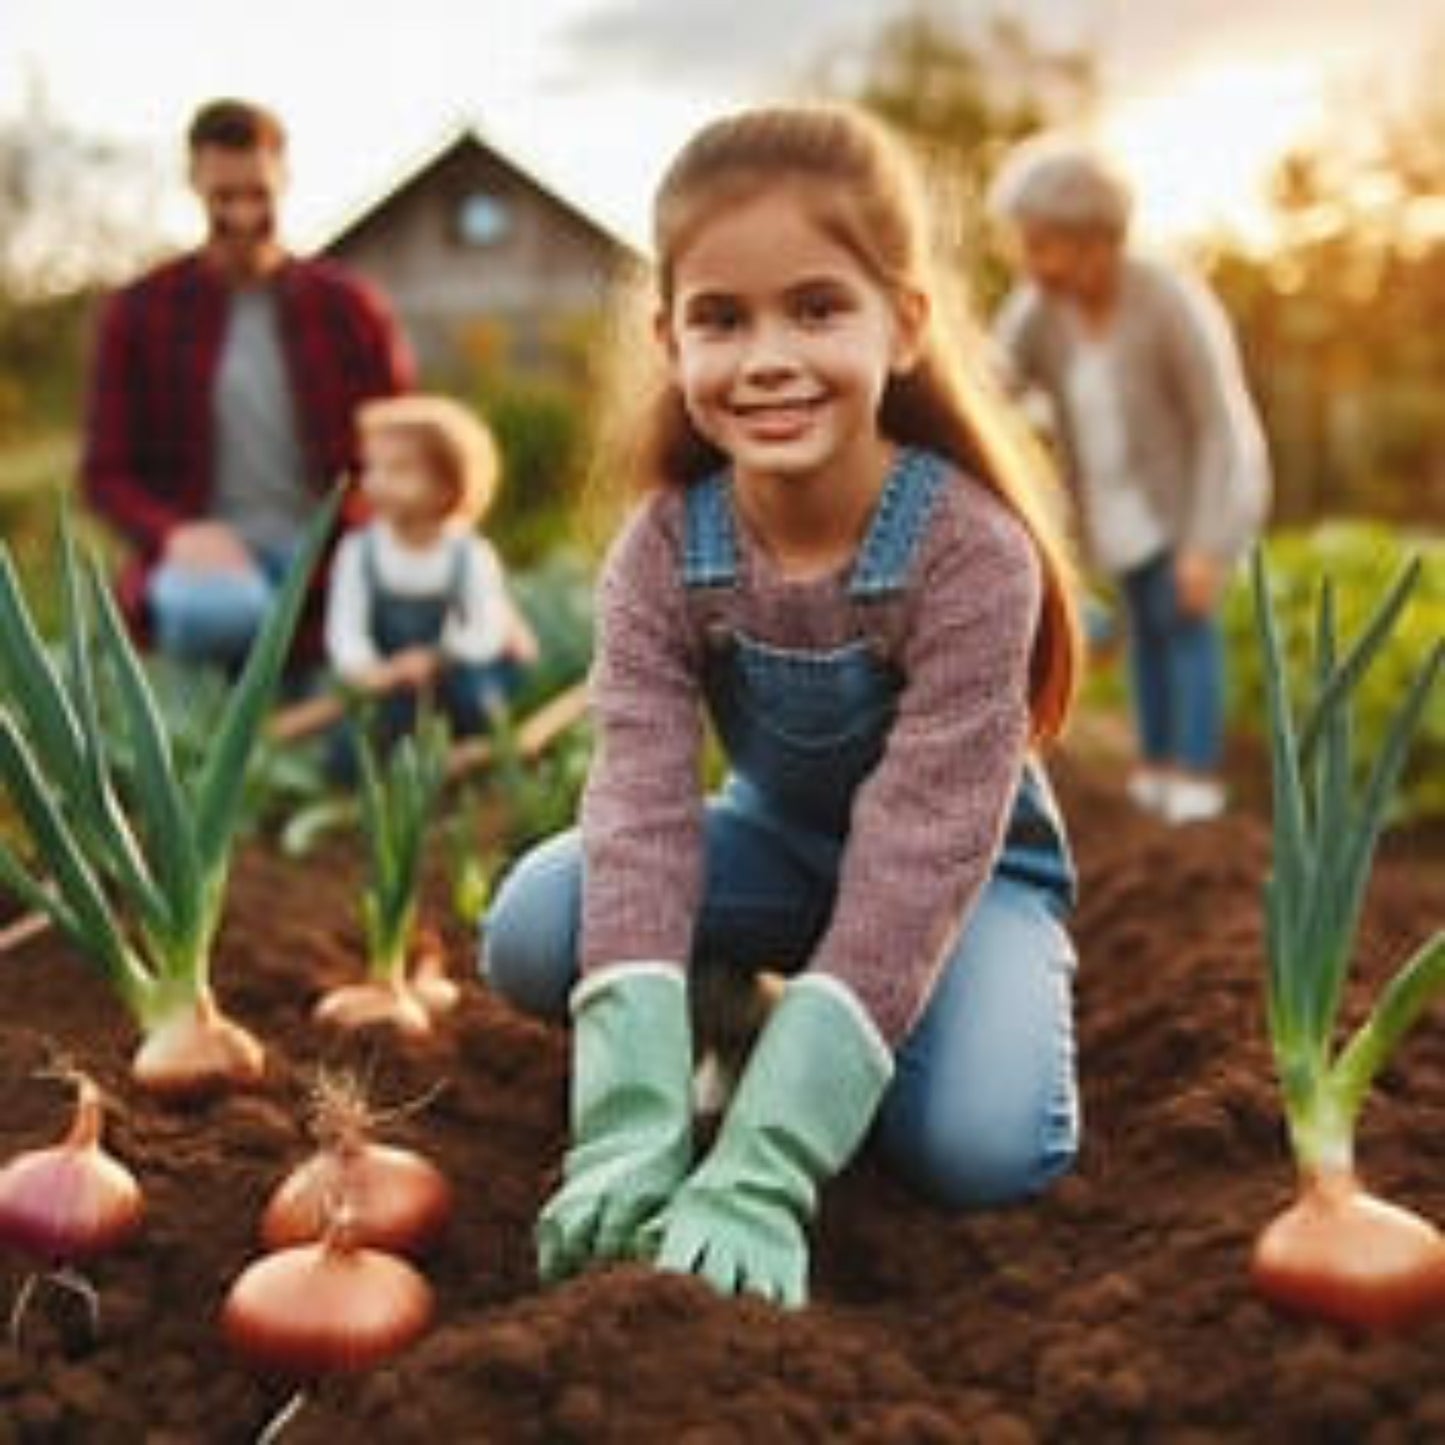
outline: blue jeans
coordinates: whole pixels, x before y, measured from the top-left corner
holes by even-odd
[[[1142,757],[1148,764],[1178,766],[1200,772],[1216,772],[1222,760],[1224,725],[1224,654],[1222,632],[1216,616],[1190,617],[1178,608],[1172,551],[1125,574],[1120,580],[1128,615],[1128,650],[1136,728]]]
[[[873,1140],[888,1165],[927,1197],[953,1208],[996,1205],[1036,1194],[1072,1164],[1080,1130],[1074,1059],[1072,985],[1076,957],[1050,891],[997,874],[981,895],[948,957],[924,1013],[895,1053],[896,1072],[875,1122]],[[706,877],[691,966],[796,971],[804,966],[831,913],[837,876],[819,855],[827,846],[817,833],[794,838],[786,826],[749,808],[746,796],[731,790],[709,804],[705,828]],[[491,986],[512,1005],[544,1019],[561,1021],[578,972],[577,948],[582,888],[582,852],[576,830],[552,838],[526,856],[506,879],[485,924],[484,973]]]
[[[295,552],[290,549],[251,549],[255,565],[250,571],[210,572],[163,564],[154,570],[146,594],[152,630],[158,650],[184,662],[233,668],[243,662],[268,613]]]

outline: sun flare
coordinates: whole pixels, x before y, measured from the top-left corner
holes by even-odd
[[[1138,230],[1147,240],[1169,242],[1222,227],[1253,243],[1268,242],[1270,229],[1265,186],[1271,165],[1294,143],[1306,138],[1325,116],[1325,79],[1320,69],[1308,59],[1218,63],[1190,72],[1164,90],[1135,93],[1110,106],[1100,125],[1100,139],[1117,157],[1136,185]]]

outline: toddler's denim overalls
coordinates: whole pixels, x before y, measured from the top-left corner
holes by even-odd
[[[380,573],[374,533],[362,537],[362,567],[368,601],[368,629],[380,655],[391,656],[410,647],[433,647],[441,640],[448,617],[462,610],[465,591],[468,538],[456,537],[451,546],[451,568],[443,591],[423,594],[403,593],[387,588]],[[510,658],[487,663],[447,661],[434,682],[435,705],[448,720],[454,737],[470,736],[486,731],[520,681],[520,670]],[[408,690],[383,695],[376,707],[370,735],[384,749],[415,728],[418,697]],[[332,779],[350,786],[359,774],[355,734],[356,722],[349,717],[332,731],[325,761]]]
[[[715,620],[718,601],[737,582],[739,558],[728,480],[720,475],[687,492],[683,580],[708,640],[703,684],[709,710],[733,771],[706,811],[704,892],[694,937],[693,967],[798,970],[806,965],[831,915],[853,794],[883,754],[902,680],[889,661],[889,628],[947,469],[929,453],[905,452],[890,475],[847,584],[859,617],[859,639],[831,652],[782,650],[730,630]],[[1024,770],[1003,854],[970,914],[917,1024],[897,1049],[895,1076],[879,1112],[873,1137],[891,1165],[933,1198],[955,1205],[998,1203],[1035,1192],[1072,1162],[1079,1138],[1072,1018],[1073,949],[1059,919],[1073,901],[1074,877],[1061,826],[1042,772],[1031,761]],[[581,898],[581,848],[575,829],[533,850],[508,877],[486,925],[486,974],[503,996],[529,1012],[560,1019],[577,972],[576,940]]]
[[[380,571],[374,534],[369,532],[362,539],[362,564],[369,603],[369,631],[381,655],[390,656],[412,647],[431,647],[440,643],[448,617],[463,613],[470,537],[457,536],[451,542],[451,568],[444,591],[427,594],[402,593],[386,587]],[[485,732],[492,717],[505,703],[519,680],[515,663],[507,659],[483,663],[447,660],[436,681],[436,700],[458,737]],[[410,695],[394,695],[385,699],[383,729],[393,737],[410,727],[416,708]]]

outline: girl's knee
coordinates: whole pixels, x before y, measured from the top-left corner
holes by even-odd
[[[920,1140],[895,1162],[907,1180],[924,1197],[947,1209],[989,1209],[1026,1200],[1038,1195],[1073,1166],[1078,1154],[1078,1138],[1072,1133],[1040,1140],[1019,1139],[994,1132],[961,1137]]]
[[[480,968],[484,978],[497,993],[520,1010],[551,1020],[566,1017],[567,999],[576,976],[577,925],[580,906],[580,862],[572,834],[552,840],[524,856],[504,880],[482,924]]]
[[[885,1119],[881,1142],[891,1165],[925,1198],[948,1209],[973,1209],[997,1207],[1033,1198],[1073,1167],[1078,1151],[1080,1134],[1074,1100],[1060,1100],[1043,1119],[1020,1121],[999,1117],[914,1119],[906,1130]]]

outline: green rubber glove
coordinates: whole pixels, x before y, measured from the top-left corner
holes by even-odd
[[[627,964],[587,977],[572,993],[574,1031],[571,1103],[572,1141],[563,1164],[564,1183],[543,1208],[536,1227],[539,1273],[544,1282],[552,1282],[576,1272],[591,1260],[633,1256],[638,1226],[667,1202],[691,1164],[691,1085],[692,1049],[685,981],[681,970],[667,964]]]
[[[752,1292],[793,1308],[806,1303],[808,1256],[805,1228],[816,1212],[818,1186],[839,1171],[861,1144],[894,1069],[891,1053],[852,992],[832,978],[814,973],[789,983],[756,1045],[708,1158],[686,1181],[659,1216],[644,1227],[643,1242],[662,1268],[699,1274],[724,1294]]]

